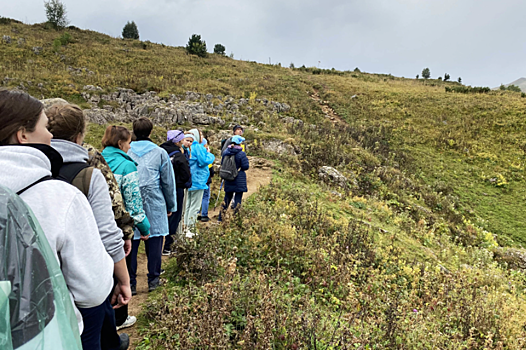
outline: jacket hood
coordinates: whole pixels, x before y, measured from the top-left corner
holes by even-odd
[[[201,143],[201,140],[199,131],[196,129],[191,129],[188,133],[192,134],[194,137],[194,142]]]
[[[136,165],[138,164],[127,154],[121,150],[117,148],[110,146],[108,146],[103,150],[102,154],[111,169],[115,169],[117,168],[123,163],[127,161],[131,161]]]
[[[80,162],[87,162],[89,159],[89,155],[87,150],[81,146],[75,143],[69,141],[57,139],[51,139],[51,145],[55,150],[59,152],[63,159],[63,163]]]
[[[140,141],[136,141],[131,143],[131,151],[137,155],[138,157],[142,157],[154,149],[158,147],[157,145],[150,141],[144,140]]]
[[[225,151],[223,155],[224,156],[236,155],[238,153],[242,151],[242,149],[240,148],[232,147],[228,147]]]
[[[167,151],[168,154],[170,155],[172,152],[180,150],[180,148],[175,145],[172,141],[167,141],[160,145],[160,147]]]
[[[0,173],[0,183],[14,192],[18,192],[33,183],[46,176],[52,175],[52,162],[54,170],[58,167],[59,171],[62,164],[62,159],[58,153],[52,147],[45,145],[38,145],[38,147],[23,145],[15,145],[11,146],[0,146],[0,166],[2,170]],[[50,154],[49,158],[46,153]]]

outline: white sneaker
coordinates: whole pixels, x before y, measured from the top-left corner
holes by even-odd
[[[122,325],[117,327],[117,331],[121,330],[119,329],[127,328],[133,326],[136,322],[137,320],[135,316],[128,316],[126,320]]]

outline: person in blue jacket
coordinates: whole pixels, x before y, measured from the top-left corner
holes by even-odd
[[[139,176],[139,185],[145,213],[151,225],[149,238],[145,243],[146,254],[148,259],[148,281],[149,291],[155,290],[160,284],[159,278],[161,270],[163,238],[169,234],[169,228],[168,217],[177,210],[176,187],[173,168],[168,153],[149,139],[153,126],[152,122],[147,118],[142,117],[134,121],[133,130],[136,140],[131,145],[128,155],[136,162]],[[140,244],[140,234],[136,230],[132,247],[132,268],[136,274],[138,249]]]
[[[189,161],[192,180],[192,187],[188,189],[188,193],[186,201],[186,205],[184,217],[185,233],[186,237],[191,238],[195,234],[191,231],[195,225],[197,219],[197,215],[201,205],[204,192],[204,190],[208,188],[207,183],[209,176],[209,170],[208,165],[213,163],[215,159],[215,156],[207,151],[205,147],[201,143],[202,137],[198,129],[191,129],[188,133],[194,136],[194,140],[191,146],[190,158]]]
[[[227,147],[222,157],[222,162],[224,161],[225,157],[234,155],[237,169],[238,169],[238,176],[232,181],[224,181],[225,196],[219,216],[219,221],[222,221],[222,215],[227,209],[233,199],[234,199],[233,208],[235,213],[239,210],[244,192],[248,192],[247,183],[247,179],[245,171],[249,169],[249,160],[241,145],[245,140],[244,138],[238,135],[234,135],[231,140],[232,143]]]

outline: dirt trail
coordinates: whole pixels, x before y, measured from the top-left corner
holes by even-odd
[[[264,186],[269,184],[272,176],[271,163],[261,158],[249,157],[251,167],[247,172],[248,192],[243,196],[245,198],[256,192],[260,186]],[[148,296],[147,273],[147,259],[143,249],[139,249],[138,257],[137,284],[137,295],[135,295],[129,305],[129,315],[138,316],[142,310],[142,306],[147,300]],[[216,209],[213,208],[216,201],[218,192],[220,179],[216,176],[212,185],[212,190],[210,202],[209,216],[212,220],[218,214],[221,201],[224,195],[222,190],[220,199]],[[137,325],[132,327],[123,329],[118,333],[127,333],[130,337],[130,349],[135,349],[138,341],[142,339],[138,334]],[[163,265],[170,257],[163,256]]]
[[[324,101],[320,98],[318,90],[314,89],[314,93],[310,97],[315,101],[319,103],[326,118],[327,118],[334,124],[338,124],[347,125],[347,122],[346,122],[328,105],[328,101]]]

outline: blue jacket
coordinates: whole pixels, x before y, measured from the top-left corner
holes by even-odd
[[[236,155],[235,156],[236,165],[239,171],[238,176],[232,181],[224,181],[224,188],[225,192],[248,192],[247,183],[247,179],[245,171],[249,169],[249,161],[247,157],[245,152],[238,148],[228,147],[223,154],[222,162],[226,156]]]
[[[208,165],[213,163],[215,159],[215,156],[207,151],[205,147],[198,142],[194,141],[191,147],[191,156],[189,160],[190,168],[192,179],[192,186],[189,191],[201,190],[208,189],[207,182],[210,174],[209,170]]]
[[[165,236],[169,234],[169,229],[167,213],[177,211],[175,178],[169,157],[165,150],[148,140],[131,142],[131,148],[127,154],[136,162],[139,175],[139,185],[144,209],[151,225],[150,232],[150,237]],[[140,239],[137,230],[133,239]]]

